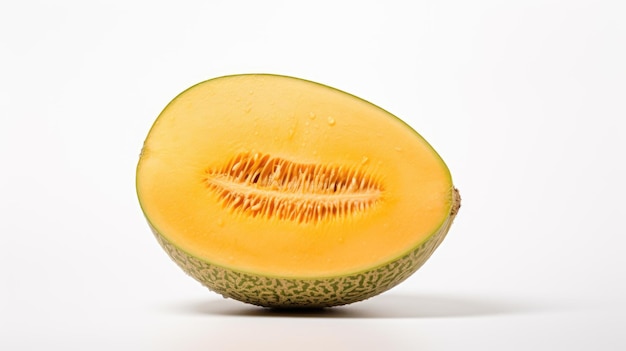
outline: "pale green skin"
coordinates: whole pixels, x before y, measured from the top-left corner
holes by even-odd
[[[390,262],[358,273],[331,277],[306,278],[290,278],[270,277],[246,272],[242,272],[216,265],[191,255],[174,245],[151,226],[158,241],[171,258],[189,275],[213,291],[225,297],[260,306],[279,308],[317,308],[344,305],[367,299],[390,289],[406,279],[424,264],[443,240],[447,233],[460,206],[460,197],[457,190],[453,188],[451,212],[440,228],[423,242],[404,255]]]

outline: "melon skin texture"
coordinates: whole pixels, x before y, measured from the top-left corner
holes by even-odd
[[[144,143],[137,168],[136,184],[139,203],[151,230],[162,248],[183,271],[209,289],[223,296],[254,305],[277,308],[322,308],[349,304],[367,299],[390,289],[405,280],[424,264],[446,236],[461,205],[460,195],[443,160],[419,134],[397,117],[373,104],[337,89],[303,79],[270,74],[245,74],[214,78],[195,85],[181,93],[168,104],[153,125]]]
[[[361,301],[385,292],[408,278],[424,264],[444,239],[460,207],[460,196],[458,190],[453,190],[453,206],[450,215],[442,227],[433,235],[419,246],[396,260],[366,271],[344,276],[312,279],[302,278],[298,279],[262,276],[233,270],[215,265],[193,256],[178,248],[161,235],[155,228],[151,228],[160,246],[166,251],[170,258],[190,276],[212,291],[220,294],[225,298],[231,298],[243,302],[264,307],[279,308],[321,308],[345,305]]]

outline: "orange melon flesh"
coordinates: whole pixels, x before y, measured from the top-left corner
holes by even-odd
[[[178,96],[165,108],[151,129],[143,147],[137,171],[137,190],[142,208],[152,227],[170,243],[189,255],[230,270],[271,277],[301,278],[330,277],[353,274],[382,265],[404,255],[418,246],[439,230],[450,217],[453,204],[453,185],[449,170],[431,146],[409,126],[386,111],[354,96],[310,81],[281,76],[257,74],[221,77],[195,85]]]

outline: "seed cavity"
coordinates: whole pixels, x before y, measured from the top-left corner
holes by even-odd
[[[329,165],[298,163],[260,153],[241,153],[221,167],[206,170],[205,185],[217,194],[224,208],[253,217],[259,216],[299,222],[316,222],[333,218],[342,219],[367,211],[380,201],[383,189],[379,181],[368,175],[362,164],[358,166]]]

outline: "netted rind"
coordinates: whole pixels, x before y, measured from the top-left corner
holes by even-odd
[[[270,277],[232,270],[204,261],[189,254],[175,246],[153,228],[154,233],[158,241],[172,259],[188,274],[210,289],[226,297],[260,306],[280,308],[311,308],[328,307],[348,304],[367,299],[390,289],[406,279],[425,263],[445,237],[460,206],[460,197],[458,191],[454,188],[451,213],[439,230],[421,245],[399,258],[381,266],[362,272],[343,276],[307,279]]]

